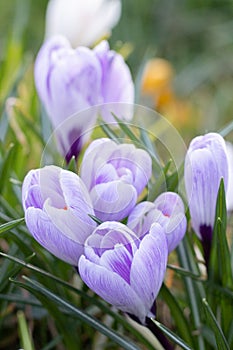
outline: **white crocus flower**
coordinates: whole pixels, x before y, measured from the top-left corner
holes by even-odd
[[[48,4],[46,15],[46,30],[45,37],[47,38],[59,34],[67,37],[73,47],[82,46],[91,46],[106,35],[110,33],[112,28],[116,25],[119,20],[121,13],[121,0],[50,0]]]

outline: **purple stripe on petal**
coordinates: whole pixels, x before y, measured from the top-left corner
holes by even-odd
[[[165,274],[167,262],[168,253],[166,236],[162,227],[158,224],[153,224],[149,233],[149,234],[144,237],[133,259],[131,269],[130,280],[130,284],[141,300],[143,300],[147,310],[150,310],[162,284]]]
[[[96,293],[109,303],[120,309],[124,312],[128,313],[133,314],[140,320],[144,323],[146,311],[143,302],[134,291],[130,285],[120,276],[117,273],[110,271],[105,267],[97,265],[89,261],[82,255],[79,261],[79,272],[81,277],[86,284]]]
[[[123,245],[118,244],[114,246],[114,250],[108,250],[103,253],[100,260],[100,264],[105,267],[109,270],[115,272],[120,276],[129,284],[130,284],[130,271],[132,260],[132,256],[129,252]]]
[[[77,266],[79,258],[83,251],[83,246],[80,244],[71,240],[55,227],[49,218],[46,213],[39,209],[30,207],[25,214],[25,219],[27,226],[29,230],[33,236],[42,246],[53,254],[60,259],[72,265]]]

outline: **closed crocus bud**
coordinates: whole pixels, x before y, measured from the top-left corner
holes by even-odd
[[[83,252],[83,245],[87,237],[92,233],[96,226],[92,219],[87,214],[93,215],[94,213],[89,195],[85,186],[80,178],[74,173],[55,166],[47,166],[41,169],[31,170],[26,176],[23,183],[22,192],[22,202],[25,213],[25,219],[28,229],[34,238],[45,248],[57,257],[72,265],[77,266],[79,258]]]
[[[191,142],[186,155],[184,173],[185,184],[191,218],[192,226],[194,230],[203,243],[205,258],[208,264],[215,216],[217,196],[221,179],[222,177],[224,179],[225,189],[227,189],[228,181],[228,165],[225,141],[218,133],[209,133],[208,134],[194,138]]]
[[[60,34],[66,37],[71,43],[73,47],[82,46],[88,46],[92,45],[103,37],[110,34],[111,30],[118,22],[121,14],[121,0],[50,0],[48,4],[46,15],[46,38],[49,37]]]
[[[112,114],[115,114],[118,118],[122,119],[129,120],[133,117],[132,109],[132,105],[134,102],[134,86],[129,68],[121,55],[110,49],[107,41],[102,41],[94,50],[101,64],[103,74],[102,75],[102,81],[101,86],[103,99],[103,103],[108,104],[101,107],[101,114],[104,120],[109,123],[115,121],[115,120]]]
[[[187,226],[187,222],[185,214],[184,205],[182,200],[178,194],[171,192],[166,192],[158,196],[156,200],[152,202],[145,201],[138,204],[129,215],[127,225],[129,228],[133,230],[140,239],[144,237],[149,231],[153,223],[159,223],[164,229],[166,235],[169,253],[177,247],[180,242],[183,238],[185,234]]]
[[[145,324],[146,317],[153,317],[153,312],[152,307],[163,281],[166,269],[167,259],[168,255],[166,237],[163,228],[158,224],[154,224],[147,235],[140,241],[134,233],[129,228],[122,224],[117,222],[105,222],[96,228],[92,235],[88,238],[85,244],[84,252],[79,261],[79,273],[84,282],[96,293],[108,302],[124,312],[134,316],[143,324]]]
[[[103,221],[110,220],[120,220],[128,216],[130,212],[136,204],[137,199],[147,184],[152,174],[152,163],[149,154],[144,150],[135,148],[133,144],[116,144],[113,140],[103,138],[93,141],[87,149],[84,155],[81,168],[81,176],[90,194],[96,216]]]
[[[61,36],[57,36],[51,38],[42,45],[35,62],[35,82],[37,91],[55,130],[57,127],[57,139],[61,153],[66,157],[67,163],[73,155],[77,156],[82,145],[87,140],[80,137],[84,137],[85,131],[95,123],[96,116],[94,112],[88,117],[84,114],[77,114],[77,113],[102,102],[101,89],[101,79],[102,75],[101,66],[94,52],[88,48],[80,47],[75,50],[71,48],[67,39]],[[76,114],[72,119],[68,118]]]

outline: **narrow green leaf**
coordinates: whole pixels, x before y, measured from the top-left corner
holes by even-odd
[[[12,302],[22,304],[24,304],[37,307],[42,307],[41,303],[40,303],[34,299],[26,297],[23,297],[19,295],[14,293],[2,294],[0,292],[0,300]]]
[[[168,268],[183,276],[189,277],[196,280],[200,281],[204,281],[206,280],[201,280],[201,276],[200,274],[196,274],[190,271],[180,267],[174,265],[168,264],[167,263],[167,268]]]
[[[107,136],[118,144],[120,143],[119,138],[115,132],[110,128],[108,124],[101,123],[100,126],[101,128]]]
[[[191,315],[192,315],[193,323],[190,323],[191,330],[200,330],[201,326],[200,304],[201,302],[203,290],[200,287],[200,283],[184,276],[184,283],[186,291],[187,301],[188,305],[190,305]],[[179,245],[177,249],[178,257],[181,265],[185,270],[189,270],[197,264],[195,260],[195,256],[193,255],[193,251],[189,243],[187,234]],[[197,344],[199,350],[205,350],[205,346],[204,341],[202,334],[199,334],[196,338]],[[194,272],[198,271],[197,266]]]
[[[179,184],[179,180],[182,178],[184,169],[184,163],[182,163],[178,170],[175,170],[171,175],[167,176],[166,180],[167,186],[167,191],[176,191]]]
[[[151,318],[151,320],[161,331],[175,343],[181,347],[182,349],[187,350],[193,350],[190,346],[186,344],[183,340],[174,333],[171,331],[166,327],[159,322]]]
[[[33,265],[25,262],[13,256],[0,252],[0,256],[2,256],[33,271],[51,279],[62,285],[72,291],[81,296],[88,301],[89,304],[93,304],[105,313],[111,316],[120,324],[133,335],[144,344],[146,345],[148,350],[155,350],[152,344],[139,332],[123,317],[118,313],[116,313],[111,309],[104,303],[99,300],[99,298],[93,297],[76,288],[72,285],[67,282],[62,280],[58,277]]]
[[[0,234],[4,233],[10,230],[23,223],[25,219],[23,218],[19,218],[21,219],[18,219],[5,223],[1,225],[0,226]]]
[[[24,350],[34,350],[34,348],[30,334],[29,330],[28,329],[24,313],[22,312],[24,311],[18,311],[17,315],[19,327],[19,335],[21,343],[21,345]]]
[[[223,128],[219,131],[219,133],[222,137],[226,137],[227,135],[233,131],[233,121],[230,121],[232,122],[228,122],[230,123],[228,124]]]
[[[224,184],[223,178],[220,184],[217,198],[216,209],[215,221],[213,233],[212,243],[210,256],[209,271],[209,277],[210,281],[217,283],[216,284],[220,283],[222,286],[226,287],[233,288],[233,278],[231,264],[231,258],[227,240],[226,232],[227,224],[227,215],[225,195]]]
[[[89,217],[99,225],[103,223],[103,221],[102,221],[98,218],[95,216],[91,214],[88,214]]]
[[[50,350],[56,348],[56,344],[57,345],[61,342],[62,338],[62,337],[63,336],[59,335],[57,336],[50,342],[44,347],[40,350]]]
[[[47,298],[54,301],[57,304],[62,306],[69,311],[78,317],[82,321],[95,329],[111,339],[126,350],[140,350],[137,346],[130,341],[125,339],[120,335],[103,324],[99,321],[93,318],[86,313],[81,310],[77,308],[73,305],[62,299],[44,287],[39,283],[23,275],[23,279],[35,290],[39,292]],[[21,284],[22,287],[27,287],[23,284]],[[20,282],[15,282],[18,283]]]
[[[113,117],[114,117],[118,124],[118,125],[124,133],[124,134],[128,136],[131,141],[137,145],[141,145],[141,141],[132,131],[126,122],[124,122],[117,117],[117,116],[112,113]]]
[[[144,145],[150,154],[154,155],[155,159],[156,157],[158,162],[159,162],[159,158],[157,154],[154,146],[149,136],[148,131],[143,128],[140,128],[140,139],[141,141]]]
[[[15,145],[12,143],[11,143],[8,148],[5,154],[4,161],[3,159],[3,163],[0,169],[0,180],[1,178],[0,185],[0,193],[2,193],[6,185],[9,181],[10,173],[13,168],[12,163],[14,161]]]
[[[170,310],[173,319],[179,333],[183,338],[190,346],[194,346],[193,341],[193,339],[190,327],[184,315],[183,311],[179,305],[176,298],[175,298],[165,284],[163,284],[159,295],[161,296],[168,306]]]
[[[67,167],[67,170],[73,171],[73,172],[77,173],[77,161],[75,157],[76,156],[72,156],[72,157]]]
[[[219,350],[230,350],[230,348],[222,331],[211,309],[208,303],[205,298],[201,301],[203,301],[203,305],[207,323],[212,330],[215,336],[217,346]]]

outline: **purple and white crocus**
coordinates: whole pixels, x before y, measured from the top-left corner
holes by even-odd
[[[35,83],[38,94],[43,104],[54,129],[60,153],[65,157],[68,163],[72,156],[77,156],[87,139],[86,130],[94,125],[96,117],[94,113],[88,117],[84,114],[74,115],[97,104],[102,103],[101,88],[101,80],[102,74],[99,62],[93,51],[88,48],[80,47],[76,49],[72,49],[69,42],[65,37],[59,36],[55,36],[45,42],[42,46],[37,56],[35,63]]]
[[[68,163],[73,155],[77,158],[83,145],[89,138],[92,129],[95,125],[98,113],[97,108],[93,108],[93,106],[109,103],[124,103],[133,104],[134,100],[134,87],[129,69],[121,56],[113,51],[110,50],[107,42],[102,42],[93,50],[81,46],[75,49],[72,48],[69,42],[65,37],[59,36],[54,36],[45,42],[40,49],[35,62],[35,83],[38,94],[44,106],[54,128],[59,150],[61,154],[65,157]],[[104,116],[112,117],[110,112],[118,112],[113,108],[106,111],[106,104]],[[121,113],[118,118],[124,117]]]
[[[23,182],[22,193],[22,202],[25,213],[25,219],[27,227],[34,238],[45,248],[57,257],[72,265],[77,266],[79,258],[83,252],[85,239],[92,233],[96,226],[95,222],[87,214],[94,215],[92,204],[87,190],[81,179],[74,173],[55,166],[47,166],[41,169],[31,170],[26,176]]]
[[[92,201],[95,214],[101,221],[116,221],[121,220],[128,216],[136,204],[138,197],[148,183],[152,173],[152,162],[149,154],[145,151],[141,149],[137,149],[133,144],[117,144],[110,139],[102,138],[92,142],[85,152],[82,163],[80,175],[88,190]]]
[[[87,239],[84,250],[84,254],[80,258],[78,267],[80,275],[84,282],[96,293],[108,302],[124,312],[135,316],[142,324],[146,324],[146,317],[153,317],[153,306],[155,299],[158,294],[165,275],[168,253],[166,236],[162,227],[158,224],[152,225],[147,235],[141,240],[126,226],[120,223],[111,221],[113,222],[106,222],[98,226],[91,236]]]
[[[115,121],[113,114],[115,114],[119,119],[128,121],[132,119],[132,106],[134,99],[134,87],[131,76],[131,73],[128,66],[126,65],[122,56],[118,53],[110,49],[109,45],[107,41],[103,41],[93,49],[101,65],[102,71],[101,89],[102,93],[103,100],[103,104],[100,111],[101,115],[105,122],[110,123],[114,123]]]
[[[208,134],[194,138],[191,142],[186,155],[184,173],[185,184],[192,224],[192,226],[195,232],[202,241],[205,257],[208,265],[215,215],[217,196],[221,179],[223,178],[225,187],[227,190],[228,180],[228,164],[225,141],[218,133],[209,133]]]
[[[136,205],[136,206],[130,214],[128,218],[127,226],[135,232],[137,236],[141,239],[150,231],[151,226],[155,223],[159,223],[164,229],[166,235],[168,246],[168,251],[169,253],[175,249],[183,238],[185,234],[187,226],[187,221],[186,219],[184,205],[182,200],[179,195],[173,192],[165,192],[158,196],[154,202],[144,201]]]

